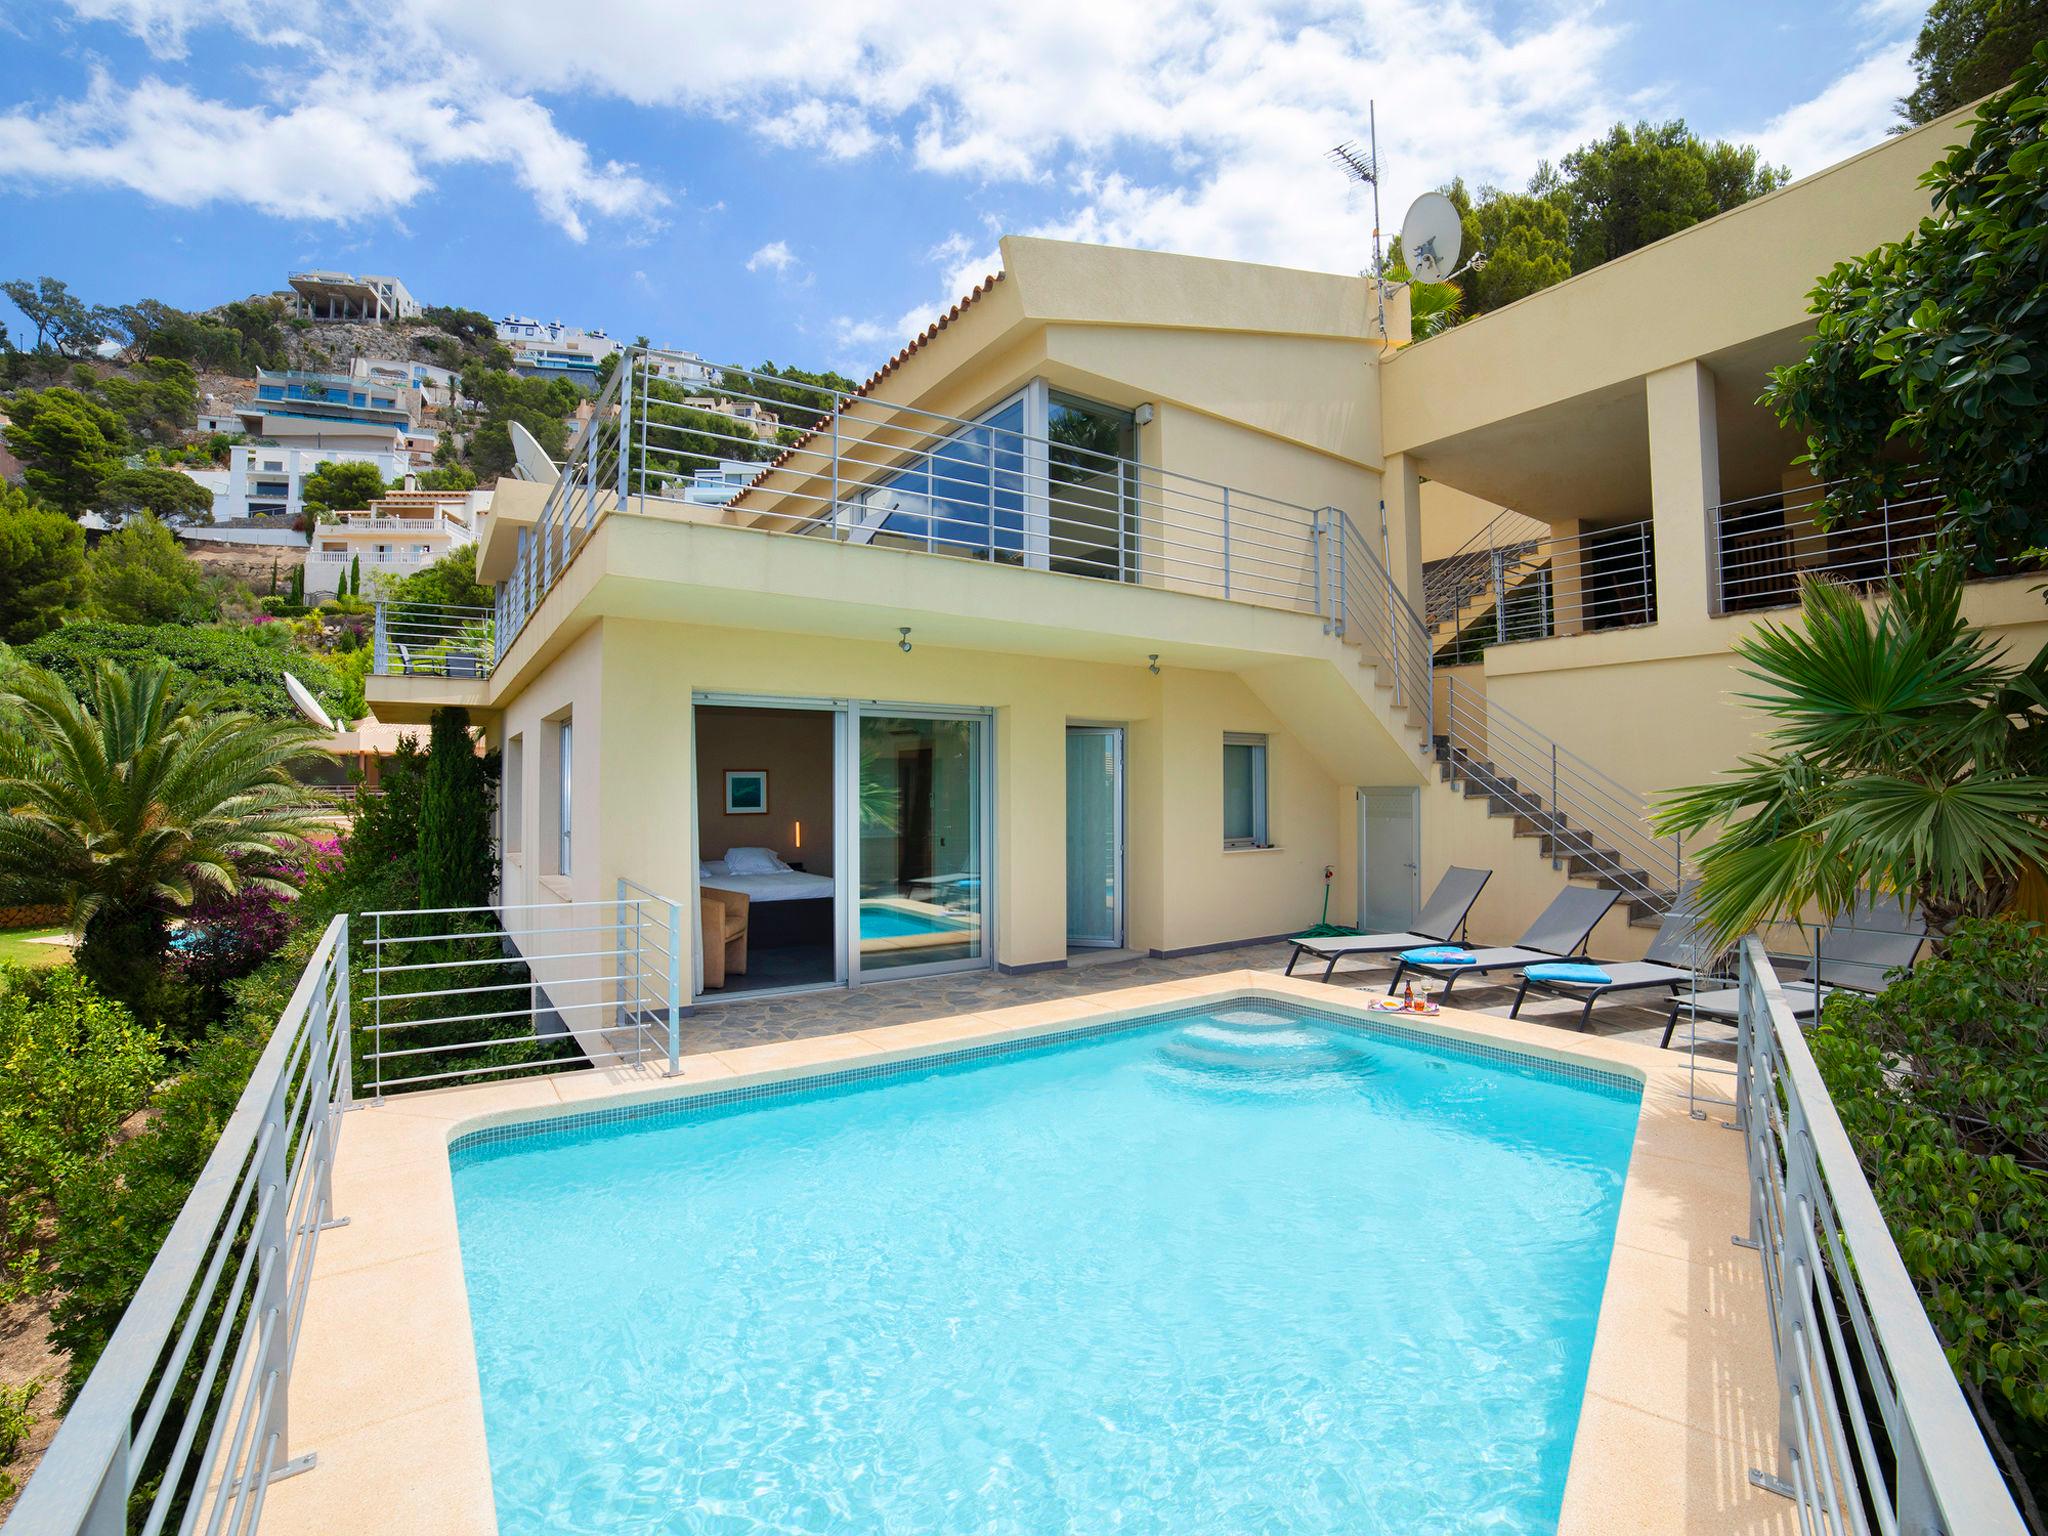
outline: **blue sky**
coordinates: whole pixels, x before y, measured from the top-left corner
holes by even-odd
[[[1802,175],[1880,138],[1912,76],[1907,60],[1923,7],[1895,0],[1831,3],[1486,4],[1471,0],[1274,4],[1161,0],[1000,0],[698,6],[675,0],[416,0],[403,7],[321,0],[0,0],[0,277],[57,274],[93,303],[152,297],[194,308],[280,287],[287,269],[314,265],[399,274],[422,300],[567,320],[735,361],[771,358],[864,373],[994,264],[1000,233],[1037,233],[1335,270],[1365,265],[1367,207],[1321,158],[1330,143],[1363,133],[1367,100],[1377,98],[1390,226],[1410,196],[1452,176],[1510,185],[1618,118],[1684,116],[1699,132],[1754,141]]]

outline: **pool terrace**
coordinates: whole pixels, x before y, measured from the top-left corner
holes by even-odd
[[[480,1387],[461,1262],[448,1150],[454,1138],[496,1125],[774,1084],[1025,1039],[1168,1007],[1251,996],[1354,1011],[1368,989],[1363,977],[1335,986],[1283,977],[1284,947],[1132,962],[1021,977],[981,975],[878,986],[855,995],[728,1004],[690,1016],[678,1075],[635,1065],[398,1096],[349,1116],[333,1173],[333,1205],[351,1224],[328,1235],[314,1268],[291,1406],[294,1441],[320,1447],[318,1466],[271,1489],[264,1529],[288,1533],[364,1527],[486,1533],[496,1529]],[[1450,1038],[1642,1082],[1644,1096],[1559,1529],[1569,1532],[1792,1532],[1794,1507],[1750,1483],[1747,1469],[1773,1461],[1778,1397],[1756,1258],[1733,1241],[1749,1224],[1743,1141],[1716,1117],[1693,1118],[1684,1054],[1655,1051],[1651,1014],[1585,1037],[1537,1023],[1448,1010],[1434,1023]]]

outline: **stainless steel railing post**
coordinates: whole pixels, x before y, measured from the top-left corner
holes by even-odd
[[[668,962],[667,1033],[668,1075],[673,1076],[679,1074],[680,1042],[679,1024],[682,986],[681,959],[683,948],[682,910],[680,904],[672,901],[669,905],[670,936]]]

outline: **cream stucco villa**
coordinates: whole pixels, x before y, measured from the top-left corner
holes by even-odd
[[[623,368],[567,466],[500,487],[480,543],[479,572],[496,587],[494,654],[439,668],[396,612],[371,704],[388,721],[463,704],[504,754],[502,900],[522,904],[604,898],[622,877],[709,907],[691,964],[700,1000],[774,986],[834,986],[949,967],[1056,968],[1085,946],[1179,954],[1296,932],[1328,907],[1332,920],[1399,928],[1447,865],[1493,869],[1471,931],[1509,939],[1570,880],[1607,882],[1625,894],[1592,938],[1595,955],[1639,955],[1686,855],[1647,826],[1644,798],[1735,761],[1755,723],[1729,700],[1731,640],[1792,601],[1802,569],[1869,582],[1897,565],[1928,528],[1911,503],[1864,527],[1821,533],[1798,510],[1813,494],[1794,440],[1755,402],[1769,368],[1801,353],[1815,275],[1910,228],[1928,204],[1916,178],[1957,129],[1944,119],[1496,313],[1413,343],[1397,292],[1380,335],[1372,286],[1361,278],[1037,239],[1004,239],[1001,268],[849,397],[784,419],[803,431],[735,497],[693,497],[695,481],[733,468],[647,361]],[[1975,585],[1971,614],[2000,631],[2042,626],[2025,579]]]

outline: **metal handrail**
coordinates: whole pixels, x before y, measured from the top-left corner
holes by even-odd
[[[722,520],[746,516],[758,530],[1009,563],[1061,573],[1198,593],[1329,616],[1327,603],[1338,590],[1320,562],[1346,539],[1323,511],[1035,434],[828,388],[803,385],[807,401],[790,404],[787,381],[742,368],[718,368],[711,394],[772,409],[784,424],[783,444],[765,444],[746,425],[683,403],[701,395],[660,378],[670,354],[629,347],[598,397],[535,524],[519,532],[512,572],[498,588],[496,637],[501,658],[600,520],[614,511],[723,505]],[[695,472],[775,454],[744,487],[719,486],[716,503],[705,502]]]
[[[199,1177],[129,1305],[3,1529],[7,1536],[126,1536],[131,1496],[152,1483],[139,1529],[153,1536],[176,1516],[179,1531],[255,1530],[270,1482],[306,1468],[312,1457],[289,1458],[289,1381],[319,1234],[332,1224],[329,1183],[338,1115],[350,1101],[348,917],[330,921]]]
[[[1667,911],[1687,876],[1681,835],[1661,836],[1652,829],[1647,799],[1489,698],[1482,690],[1448,673],[1445,699],[1436,734],[1450,752],[1453,770],[1482,781],[1490,776],[1489,791],[1510,799],[1520,796],[1531,818],[1547,818],[1554,866],[1574,856],[1591,861],[1599,878],[1611,879],[1618,889],[1658,911]]]
[[[425,675],[443,677],[488,678],[499,651],[498,636],[502,631],[501,608],[388,601],[379,601],[374,615],[372,669],[377,676]]]
[[[1424,568],[1424,614],[1432,628],[1455,618],[1469,600],[1488,589],[1493,574],[1496,550],[1521,550],[1534,541],[1527,538],[1503,539],[1500,535],[1505,524],[1531,521],[1522,514],[1505,508],[1449,555],[1427,563]]]
[[[681,969],[688,938],[678,904],[622,878],[614,900],[364,912],[356,925],[364,955],[363,1090],[372,1097],[462,1080],[600,1066],[636,1066],[664,1057],[672,1075],[680,1059]],[[540,1041],[543,1016],[559,1023],[579,1053],[528,1055],[505,1050]],[[412,1043],[422,1030],[458,1036]]]
[[[1395,707],[1406,707],[1421,717],[1419,752],[1429,752],[1435,728],[1434,656],[1428,628],[1363,534],[1341,511],[1325,508],[1326,525],[1334,532],[1335,599],[1331,606],[1335,627],[1343,638],[1366,649],[1384,669],[1381,679],[1393,689]]]
[[[1892,580],[1938,537],[1944,525],[1943,497],[1937,480],[1924,474],[1902,482],[1897,495],[1880,495],[1864,517],[1839,521],[1826,531],[1810,520],[1812,503],[1830,491],[1865,482],[1844,479],[1723,502],[1710,510],[1709,525],[1715,540],[1715,595],[1718,612],[1730,613],[1796,606],[1802,577],[1821,575],[1863,586]]]
[[[1798,1501],[1803,1530],[1825,1536],[2025,1536],[2026,1528],[1928,1317],[1759,937],[1741,944],[1736,1103],[1746,1140],[1750,1193],[1750,1241],[1762,1263],[1780,1398],[1778,1466],[1750,1478]]]

